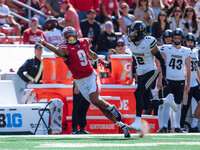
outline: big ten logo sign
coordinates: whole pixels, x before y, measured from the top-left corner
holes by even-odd
[[[0,128],[5,128],[3,127],[11,128],[22,127],[22,115],[20,113],[16,113],[10,114],[12,113],[9,113],[5,114],[0,114]]]
[[[127,61],[120,61],[121,64],[123,68],[123,71],[120,78],[121,80],[125,80],[128,76],[131,80],[132,78],[132,63]]]
[[[129,100],[122,100],[121,102],[120,100],[120,105],[119,110],[129,110],[129,105],[128,107],[129,103]]]

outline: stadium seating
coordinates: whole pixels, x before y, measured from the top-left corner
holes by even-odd
[[[0,39],[0,43],[3,44],[22,44],[23,42],[23,36],[1,36]]]

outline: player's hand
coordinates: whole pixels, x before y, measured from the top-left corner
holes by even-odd
[[[29,80],[28,84],[34,84],[34,82],[30,81]]]
[[[162,80],[162,84],[163,88],[167,88],[168,86],[168,81],[165,76],[164,78],[163,76]]]
[[[43,36],[43,34],[41,34],[41,37],[37,37],[38,42],[42,45],[45,46],[46,44],[46,42]]]
[[[184,89],[184,94],[188,94],[190,90],[190,86],[188,85],[186,85]]]
[[[80,93],[79,89],[75,86],[74,90],[74,94],[78,95]]]

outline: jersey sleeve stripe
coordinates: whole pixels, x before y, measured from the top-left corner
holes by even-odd
[[[155,38],[154,41],[149,45],[151,46],[155,44],[156,42]]]
[[[154,48],[156,45],[156,43],[152,44],[154,45],[150,45],[150,49]]]

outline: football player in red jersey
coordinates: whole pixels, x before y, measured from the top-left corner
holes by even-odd
[[[72,27],[69,26],[64,28],[63,32],[62,30],[63,43],[59,45],[58,44],[58,48],[54,47],[54,46],[48,43],[43,39],[39,38],[40,43],[47,48],[63,59],[63,60],[68,67],[72,74],[75,82],[77,84],[78,88],[84,97],[91,103],[100,109],[105,116],[114,123],[122,129],[125,137],[130,137],[130,133],[127,129],[125,124],[121,122],[122,118],[121,114],[114,105],[109,104],[109,103],[104,100],[99,96],[100,90],[100,83],[96,73],[90,63],[89,58],[93,60],[97,61],[103,65],[106,65],[104,61],[99,58],[98,55],[89,48],[89,42],[87,39],[83,38],[78,39],[76,30]]]

